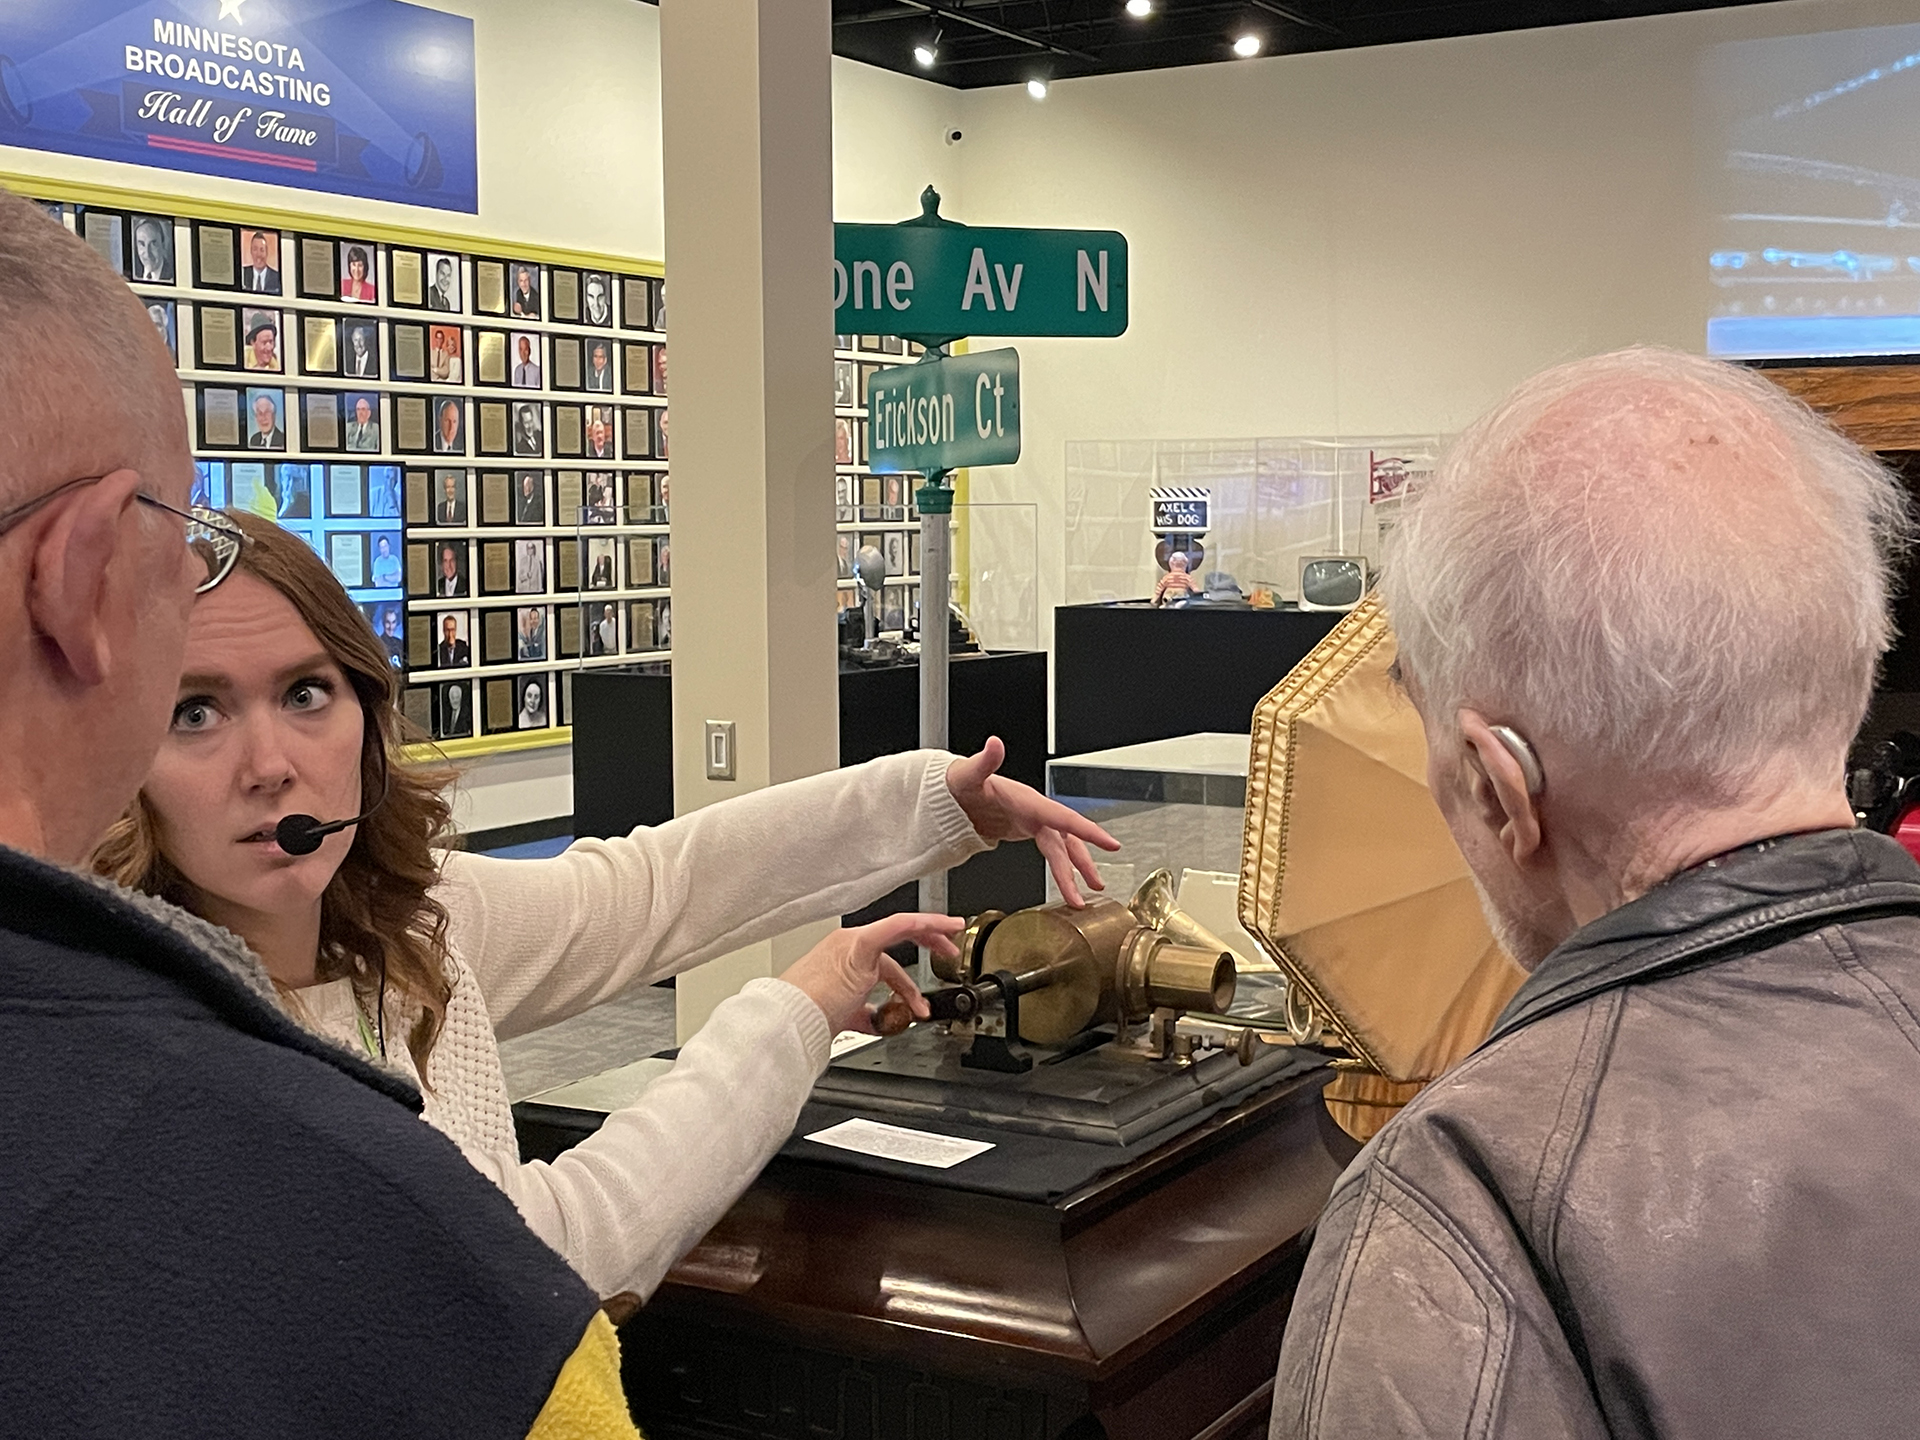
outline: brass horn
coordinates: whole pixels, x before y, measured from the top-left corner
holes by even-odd
[[[1128,908],[1138,921],[1179,946],[1231,955],[1236,970],[1249,968],[1248,957],[1177,906],[1170,870],[1163,868],[1155,871],[1140,885],[1128,903]]]

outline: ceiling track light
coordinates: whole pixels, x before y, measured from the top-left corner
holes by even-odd
[[[914,45],[912,52],[914,60],[923,68],[932,68],[938,60],[939,47],[943,38],[943,32],[936,27],[931,36]]]
[[[1151,14],[1153,9],[1152,0],[1126,0],[1125,9],[1128,14],[1135,18],[1145,18]]]
[[[1038,78],[1028,80],[1026,87],[1028,95],[1036,101],[1047,99],[1049,86],[1046,81]]]
[[[1251,58],[1258,55],[1263,47],[1261,37],[1252,33],[1246,33],[1235,39],[1232,46],[1234,54],[1242,58]]]

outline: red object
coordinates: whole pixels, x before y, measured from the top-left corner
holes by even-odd
[[[1894,823],[1892,836],[1916,861],[1920,861],[1920,804],[1914,804],[1903,811]]]

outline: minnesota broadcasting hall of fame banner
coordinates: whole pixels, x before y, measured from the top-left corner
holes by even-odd
[[[0,143],[465,212],[478,209],[473,24],[470,19],[392,0],[0,0]]]

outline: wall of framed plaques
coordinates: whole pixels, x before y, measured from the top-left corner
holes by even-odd
[[[305,537],[362,608],[407,680],[401,698],[407,716],[456,755],[566,740],[574,668],[667,657],[671,646],[666,299],[659,267],[596,256],[498,250],[387,229],[374,233],[267,212],[258,219],[104,202],[93,196],[41,202],[128,278],[176,356],[197,460],[195,503],[250,509]],[[649,627],[624,627],[614,648],[584,642],[579,597],[588,584]],[[589,572],[577,534],[582,522],[608,526],[608,561]]]
[[[409,718],[454,756],[566,742],[576,668],[670,659],[672,626],[666,286],[659,265],[539,247],[499,247],[387,226],[346,227],[315,217],[34,181],[23,188],[127,277],[175,356],[197,459],[196,503],[252,509],[306,538],[361,607],[406,679],[401,702]],[[875,371],[913,359],[921,349],[891,336],[835,336],[838,605],[855,605],[854,555],[871,544],[886,560],[881,629],[903,630],[915,604],[920,540],[911,477],[875,475],[868,464],[866,390]]]

